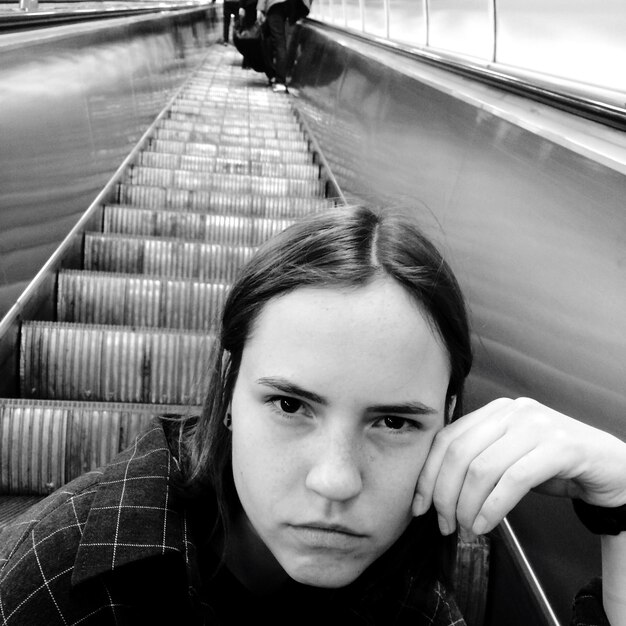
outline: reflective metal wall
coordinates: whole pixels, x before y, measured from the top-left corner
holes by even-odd
[[[477,58],[486,61],[493,60],[495,48],[494,33],[495,33],[493,0],[429,0],[428,7],[429,22],[428,31],[428,46],[445,51]]]
[[[626,40],[623,35],[626,29],[626,4],[621,0],[511,0],[314,0],[310,17],[324,22],[411,46],[470,59],[482,65],[522,77],[529,77],[574,92],[592,93],[594,97],[626,109]]]
[[[70,230],[191,69],[197,64],[214,36],[215,9],[206,7],[156,17],[124,18],[86,24],[43,29],[0,37],[0,318],[5,313]]]
[[[410,206],[420,216],[425,230],[438,243],[456,271],[470,304],[476,359],[469,389],[469,409],[501,396],[528,396],[626,438],[626,210],[626,134],[483,85],[311,22],[299,27],[293,78],[298,102],[348,199],[369,204]],[[509,518],[564,625],[573,595],[599,567],[599,546],[574,517],[569,501],[529,496]]]
[[[626,93],[626,75],[623,69],[626,63],[626,4],[621,0],[595,0],[591,2],[583,0],[552,0],[546,3],[539,0],[497,0],[497,24],[498,36],[496,62],[577,81],[591,85],[610,88]]]

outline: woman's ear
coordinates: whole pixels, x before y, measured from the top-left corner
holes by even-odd
[[[227,429],[232,431],[232,420],[231,407],[231,403],[229,402],[225,416],[223,422],[223,424]]]
[[[226,416],[225,420],[225,424],[229,430],[232,430],[232,401],[230,401],[227,408]]]

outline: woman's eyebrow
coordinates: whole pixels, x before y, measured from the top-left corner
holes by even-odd
[[[271,387],[284,393],[301,397],[310,401],[324,406],[328,406],[328,400],[317,394],[304,389],[284,378],[278,377],[262,377],[255,381],[259,384]]]
[[[315,393],[302,388],[287,379],[280,377],[264,377],[257,379],[256,383],[271,387],[276,390],[284,393],[301,397],[315,403],[325,406],[329,404],[327,399]],[[374,405],[366,408],[368,413],[385,413],[405,415],[438,415],[437,410],[419,401],[411,401],[395,404],[388,404]]]
[[[403,414],[410,415],[421,415],[425,416],[438,414],[437,410],[423,403],[415,401],[411,401],[406,403],[377,405],[368,407],[368,412],[377,413]]]

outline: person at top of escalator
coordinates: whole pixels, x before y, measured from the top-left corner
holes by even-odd
[[[248,29],[254,26],[257,19],[257,0],[239,0],[239,13],[241,17],[239,25],[240,29]]]
[[[602,535],[603,577],[577,598],[573,624],[626,625],[626,442],[528,398],[497,399],[466,414],[463,387],[472,363],[470,332],[464,299],[450,267],[408,213],[351,207],[315,214],[293,225],[262,246],[229,291],[209,368],[209,391],[201,417],[159,419],[110,465],[73,481],[43,501],[0,535],[0,613],[4,624],[237,624],[250,622],[460,626],[464,623],[447,559],[459,533],[466,539],[491,531],[529,490],[572,500],[588,528]]]
[[[287,49],[289,34],[289,27],[299,19],[308,15],[312,0],[258,0],[257,5],[258,18],[263,24],[265,42],[264,47],[269,80],[275,92],[285,93],[288,91],[286,82],[287,60]]]
[[[230,39],[231,23],[235,28],[238,20],[238,18],[240,5],[238,0],[223,0],[223,22],[222,26],[223,32],[222,37],[218,42],[225,46],[230,43]]]

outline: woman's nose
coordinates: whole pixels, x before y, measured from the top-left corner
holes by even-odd
[[[306,487],[326,499],[336,501],[347,501],[358,495],[362,489],[362,477],[358,459],[358,452],[355,445],[345,438],[330,438],[319,442],[316,457],[307,475],[305,483]]]

